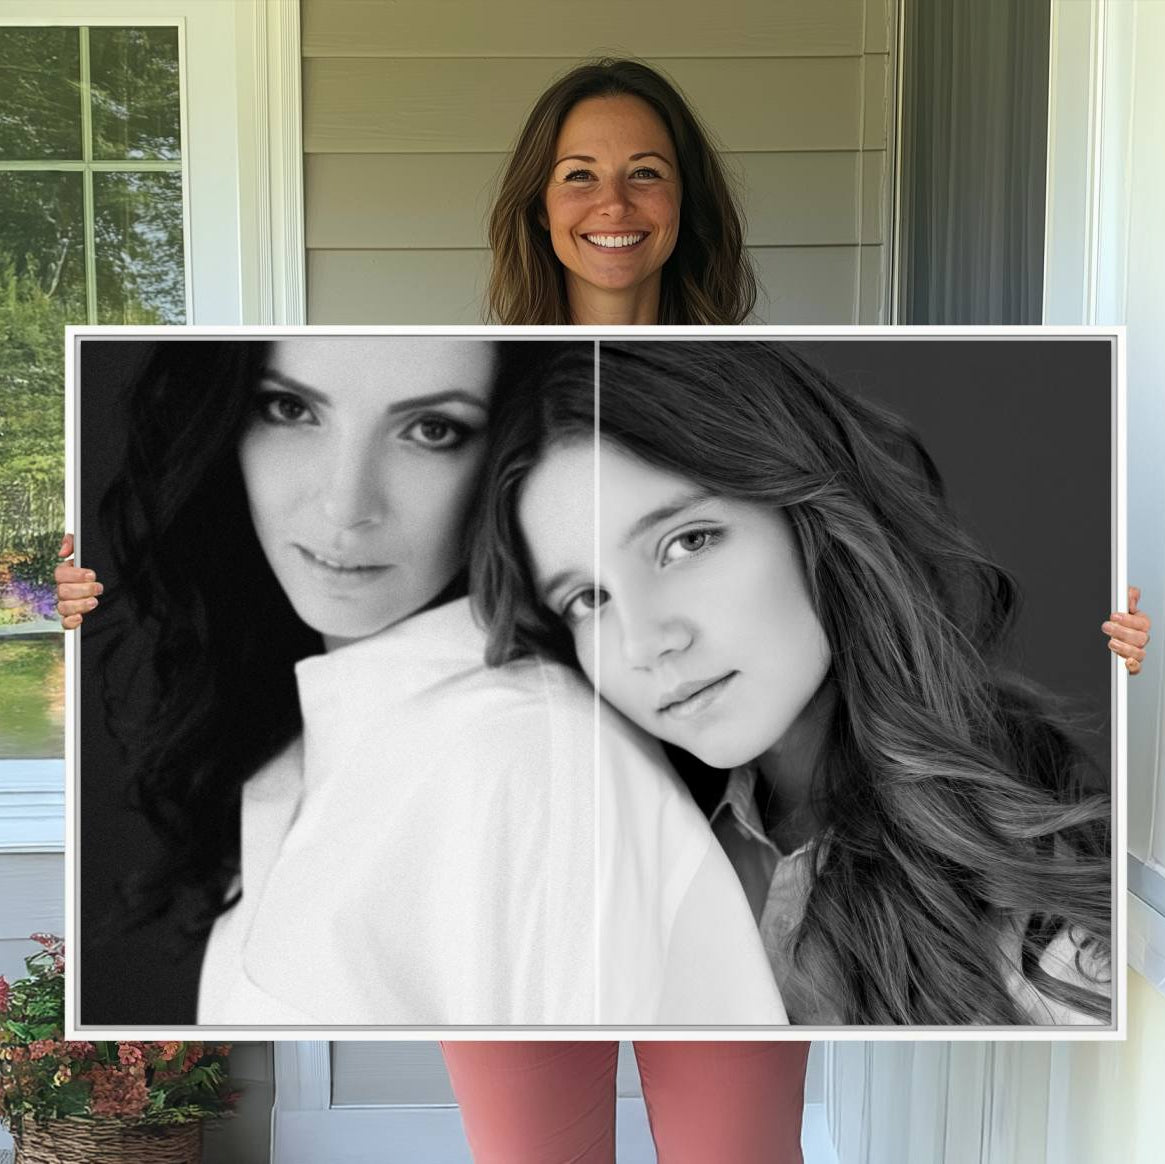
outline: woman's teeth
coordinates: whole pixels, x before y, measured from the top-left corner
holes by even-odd
[[[604,248],[613,249],[635,245],[644,239],[647,235],[642,232],[633,234],[611,235],[583,235],[587,240],[593,244]]]

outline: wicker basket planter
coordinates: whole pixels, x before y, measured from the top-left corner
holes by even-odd
[[[39,1126],[27,1119],[22,1133],[16,1140],[15,1164],[199,1164],[201,1158],[202,1122],[156,1126],[133,1126],[114,1119],[67,1117]]]

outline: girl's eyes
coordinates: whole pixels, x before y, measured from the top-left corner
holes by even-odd
[[[566,599],[559,613],[559,617],[569,626],[575,626],[601,606],[606,599],[606,593],[597,587],[589,587],[583,590],[577,591]]]
[[[640,166],[629,175],[633,178],[661,178],[660,171],[648,166]]]
[[[726,530],[720,527],[703,527],[683,531],[667,540],[662,547],[659,557],[660,566],[669,566],[681,561],[699,556],[721,542],[726,535]],[[558,613],[561,620],[569,627],[574,627],[609,601],[607,592],[599,587],[589,586],[570,594],[561,605]]]
[[[660,555],[660,564],[669,565],[699,555],[720,542],[724,536],[724,530],[716,528],[698,528],[685,531],[669,539],[663,546]]]
[[[300,426],[319,423],[307,403],[301,398],[293,393],[272,391],[258,393],[255,407],[261,420],[269,424],[284,426]]]
[[[593,179],[594,176],[592,172],[584,169],[576,169],[568,172],[564,175],[562,180],[566,182],[577,181],[583,181]]]
[[[461,447],[473,434],[473,430],[470,426],[443,416],[425,416],[417,419],[405,429],[402,435],[407,439],[425,448],[435,451],[451,451]]]

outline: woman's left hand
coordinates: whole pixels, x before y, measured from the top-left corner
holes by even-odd
[[[1108,649],[1123,658],[1129,674],[1134,675],[1139,672],[1146,653],[1145,649],[1150,637],[1151,620],[1148,615],[1138,611],[1140,588],[1130,586],[1128,590],[1128,612],[1113,612],[1102,626],[1102,631],[1109,636]]]

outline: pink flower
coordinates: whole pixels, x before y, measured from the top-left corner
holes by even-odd
[[[180,1041],[163,1041],[155,1044],[157,1051],[157,1056],[161,1059],[167,1061],[174,1059],[180,1051],[182,1044]]]
[[[65,1041],[63,1045],[65,1055],[71,1058],[85,1060],[96,1058],[96,1048],[93,1043],[81,1041]]]
[[[184,1073],[190,1070],[204,1056],[204,1045],[200,1042],[190,1043],[182,1064],[181,1071]]]
[[[91,1085],[90,1111],[95,1116],[122,1116],[131,1117],[141,1115],[148,1103],[148,1092],[144,1079],[138,1073],[125,1073],[114,1066],[96,1065],[89,1073]]]
[[[60,1045],[56,1040],[49,1039],[29,1041],[28,1050],[29,1060],[36,1060],[56,1054]]]
[[[30,934],[30,939],[41,945],[49,952],[53,954],[63,954],[64,950],[64,943],[63,939],[56,935],[41,932]]]
[[[118,1058],[121,1063],[128,1066],[141,1063],[144,1059],[143,1044],[139,1042],[123,1042],[118,1044]]]
[[[0,975],[0,1013],[6,1012],[8,1008],[11,991],[11,986],[3,975]]]

